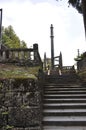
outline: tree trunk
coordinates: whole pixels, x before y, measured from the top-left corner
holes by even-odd
[[[84,22],[85,34],[85,39],[86,37],[86,0],[82,0],[82,6],[83,18]]]

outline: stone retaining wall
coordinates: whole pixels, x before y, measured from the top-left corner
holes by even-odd
[[[4,80],[0,80],[0,130],[34,130],[41,130],[42,128],[41,124],[42,114],[42,97],[41,99],[42,92],[42,88],[41,83],[36,80],[32,79],[6,79]]]

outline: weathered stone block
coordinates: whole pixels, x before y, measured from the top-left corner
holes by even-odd
[[[5,80],[0,80],[0,130],[5,130],[7,126],[12,126],[14,127],[9,129],[12,130],[42,130],[40,129],[41,123],[41,92],[42,90],[40,85],[39,87],[38,81],[37,81],[33,79],[3,79]]]
[[[20,92],[24,90],[23,82],[22,79],[13,79],[15,80],[10,83],[12,84],[9,89],[9,90],[13,92],[16,91],[16,92]]]
[[[5,80],[0,80],[0,93],[5,92],[9,90],[9,81]]]
[[[8,92],[5,94],[5,98],[4,105],[7,107],[15,107],[18,106],[16,107],[22,106],[22,102],[23,98],[22,93],[18,92]]]
[[[16,92],[21,91],[33,91],[33,92],[37,89],[35,88],[39,86],[36,85],[36,83],[34,79],[13,79],[15,80],[11,80],[11,84],[12,84],[9,88],[10,91],[18,91]]]
[[[22,128],[33,126],[31,125],[36,126],[38,126],[40,123],[41,118],[40,113],[40,109],[35,107],[33,108],[29,108],[26,106],[22,106],[22,108],[17,108],[19,107],[15,108],[17,107],[13,108],[9,108],[9,112],[8,121],[9,125],[11,125],[15,127],[24,127]]]
[[[38,92],[27,92],[23,94],[23,104],[25,104],[31,106],[36,106],[40,104],[40,98],[41,100],[40,95],[40,93]]]
[[[4,93],[0,93],[0,106],[3,106],[4,104],[4,100],[5,100],[4,96],[5,94]]]
[[[1,129],[4,125],[5,127],[7,123],[7,117],[8,113],[7,108],[6,109],[3,105],[1,109],[0,107],[0,129],[1,130]]]
[[[3,119],[2,113],[0,111],[0,128],[2,128],[4,124]]]

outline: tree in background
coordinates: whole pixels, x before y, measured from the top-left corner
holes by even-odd
[[[71,4],[74,8],[76,8],[80,14],[81,12],[83,16],[84,25],[85,31],[85,38],[86,36],[86,0],[70,0],[68,1],[70,5]],[[78,57],[74,59],[76,60],[74,61],[77,61],[85,58],[86,56],[86,52],[85,52],[83,53]]]
[[[72,5],[72,6],[78,10],[78,12],[83,14],[84,25],[85,29],[85,37],[86,35],[86,0],[69,0],[68,3]]]
[[[27,48],[26,44],[24,40],[22,40],[21,43],[21,48]]]
[[[23,48],[21,47],[26,48],[27,48],[27,46],[25,42],[26,41],[20,41],[19,37],[18,37],[13,29],[13,28],[10,24],[9,26],[5,28],[3,26],[2,33],[2,43],[8,47],[11,48]]]
[[[85,31],[85,38],[86,36],[86,0],[68,0],[67,3],[68,1],[69,5],[71,5],[78,10],[78,12],[83,14],[84,25]],[[60,0],[55,0],[58,1]]]

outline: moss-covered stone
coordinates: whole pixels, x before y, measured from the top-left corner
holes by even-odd
[[[24,128],[25,128],[24,130],[28,130],[32,127],[40,127],[41,125],[42,112],[41,111],[41,103],[42,87],[38,81],[34,79],[27,79],[23,78],[25,79],[0,79],[0,85],[1,83],[0,92],[0,130],[5,130],[7,128],[9,130],[22,130]]]

